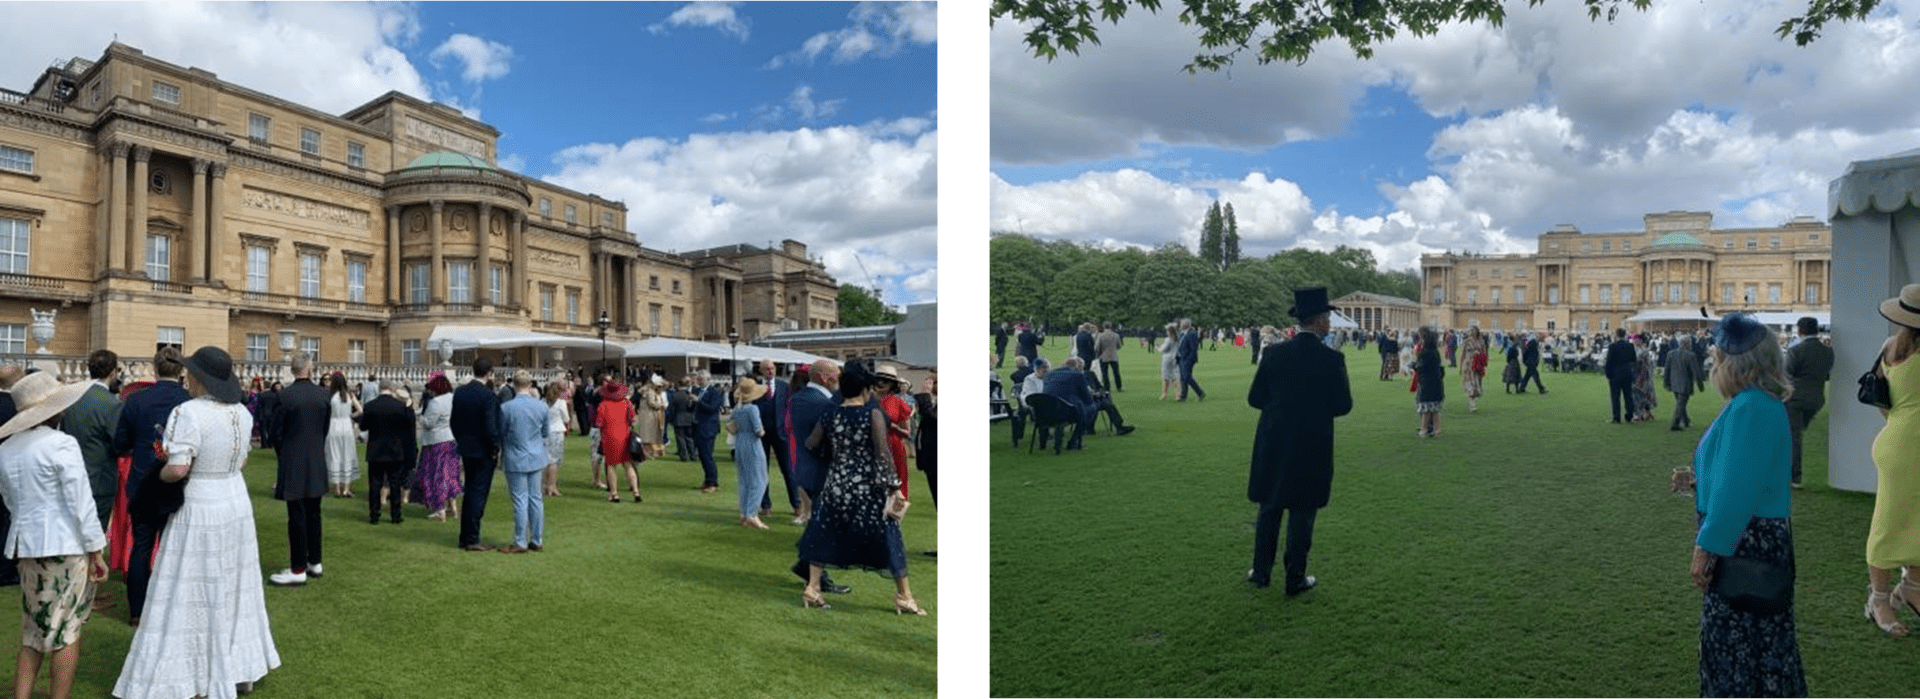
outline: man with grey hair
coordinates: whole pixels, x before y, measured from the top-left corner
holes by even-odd
[[[726,403],[726,391],[713,384],[709,371],[702,370],[697,373],[696,380],[699,390],[694,407],[695,422],[694,429],[694,444],[703,468],[704,478],[699,490],[703,493],[712,493],[718,490],[718,472],[714,451],[715,441],[721,430],[719,416]]]
[[[505,473],[514,513],[514,543],[501,549],[502,553],[515,554],[543,550],[544,498],[540,483],[547,463],[546,436],[549,412],[532,387],[532,376],[526,369],[515,370],[511,384],[515,391],[514,397],[500,405],[501,435],[501,468]]]
[[[1200,340],[1198,331],[1194,327],[1191,320],[1183,318],[1180,322],[1181,336],[1175,360],[1179,370],[1181,384],[1178,402],[1185,402],[1190,388],[1196,395],[1198,400],[1205,400],[1205,392],[1193,378],[1193,369],[1197,361]]]
[[[399,525],[402,521],[401,506],[404,501],[411,468],[417,459],[416,414],[396,396],[397,384],[391,381],[373,382],[378,391],[374,399],[364,403],[358,426],[368,434],[366,452],[369,483],[368,501],[370,525],[379,523],[381,502],[384,498],[389,504],[391,522]]]

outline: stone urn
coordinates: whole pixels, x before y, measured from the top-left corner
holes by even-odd
[[[50,354],[48,347],[55,335],[56,325],[55,321],[58,309],[51,309],[46,311],[30,308],[32,323],[30,327],[31,337],[39,346],[35,354]]]

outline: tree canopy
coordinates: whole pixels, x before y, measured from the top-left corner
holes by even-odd
[[[1345,41],[1358,58],[1371,58],[1374,47],[1404,31],[1414,36],[1431,36],[1448,22],[1484,22],[1496,27],[1504,22],[1505,10],[1502,0],[1183,0],[1178,18],[1184,24],[1197,28],[1200,51],[1184,68],[1187,72],[1216,71],[1231,65],[1242,52],[1252,49],[1259,64],[1281,61],[1304,63],[1318,43],[1337,38]],[[1098,20],[1115,25],[1135,8],[1158,14],[1163,0],[993,0],[989,21],[1004,19],[1031,23],[1024,40],[1033,55],[1053,60],[1061,49],[1076,55],[1084,45],[1100,44]],[[1774,33],[1804,46],[1818,39],[1828,22],[1864,19],[1881,0],[1808,0],[1803,15],[1783,20]],[[1590,20],[1614,20],[1623,8],[1642,12],[1652,6],[1652,0],[1584,0]],[[1546,0],[1526,0],[1530,8]]]
[[[902,318],[902,314],[885,306],[877,293],[851,284],[842,284],[839,289],[837,305],[841,327],[860,327],[898,324]]]

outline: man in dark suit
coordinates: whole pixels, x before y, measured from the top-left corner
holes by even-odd
[[[494,367],[490,358],[478,357],[472,364],[473,378],[455,390],[451,407],[450,424],[462,462],[464,481],[463,503],[458,545],[466,551],[488,551],[496,549],[493,545],[481,543],[480,528],[497,466],[497,454],[502,434],[498,395],[486,384]]]
[[[799,492],[796,481],[791,472],[790,459],[785,434],[780,427],[790,401],[790,388],[776,376],[776,368],[773,361],[764,359],[759,363],[757,374],[761,383],[767,387],[766,393],[752,405],[759,411],[763,428],[762,447],[772,455],[768,463],[777,463],[791,508],[797,513],[799,509]],[[760,509],[760,516],[764,519],[770,510],[771,480],[763,494]]]
[[[1674,343],[1668,354],[1665,380],[1669,389],[1675,395],[1675,405],[1670,430],[1679,431],[1692,424],[1687,411],[1687,405],[1693,391],[1705,391],[1705,374],[1701,361],[1685,341]]]
[[[1182,333],[1176,354],[1176,363],[1178,367],[1181,383],[1178,401],[1185,402],[1190,388],[1200,401],[1205,399],[1205,392],[1193,378],[1193,369],[1197,361],[1200,342],[1199,333],[1189,319],[1181,319],[1180,326]]]
[[[572,398],[575,418],[581,436],[588,436],[591,428],[594,413],[590,404],[592,397],[597,396],[599,383],[590,379],[583,370],[578,376],[579,383],[575,390]]]
[[[811,507],[824,483],[827,466],[813,451],[806,448],[806,442],[818,423],[828,415],[838,403],[837,390],[839,386],[840,367],[831,360],[820,359],[810,367],[810,384],[792,396],[783,428],[788,436],[789,457],[794,468],[795,477],[802,492],[802,512],[792,523],[803,526],[811,515]],[[850,592],[850,586],[834,585],[823,571],[820,588],[826,592],[842,594]],[[809,581],[809,567],[806,561],[797,560],[790,570],[803,581]]]
[[[1078,356],[1066,358],[1062,368],[1048,372],[1043,379],[1043,393],[1059,398],[1075,409],[1079,417],[1074,434],[1067,445],[1067,449],[1081,449],[1083,436],[1091,431],[1095,418],[1100,411],[1106,411],[1118,434],[1125,435],[1134,431],[1135,427],[1125,424],[1117,409],[1110,400],[1103,400],[1104,392],[1096,391],[1090,376],[1084,370],[1084,364]]]
[[[694,405],[694,445],[703,469],[703,482],[699,490],[703,493],[712,493],[718,490],[718,473],[714,450],[715,441],[721,430],[719,416],[726,403],[726,392],[712,382],[710,373],[704,370],[698,373],[699,393]]]
[[[1295,289],[1295,305],[1289,312],[1301,323],[1295,337],[1266,349],[1247,397],[1249,405],[1262,411],[1254,443],[1247,499],[1260,504],[1252,569],[1247,572],[1247,580],[1260,588],[1269,585],[1284,511],[1291,513],[1284,560],[1286,594],[1294,596],[1317,586],[1317,579],[1305,574],[1315,515],[1329,500],[1333,468],[1334,419],[1349,413],[1353,404],[1343,356],[1320,341],[1330,328],[1330,312],[1338,310],[1328,304],[1325,287]]]
[[[289,568],[269,577],[274,585],[303,585],[309,577],[322,577],[322,533],[320,511],[322,496],[327,491],[325,449],[331,410],[328,391],[311,381],[312,357],[304,352],[294,352],[289,360],[295,381],[281,392],[275,439],[278,468],[274,498],[285,501],[288,514]]]
[[[396,386],[392,381],[379,381],[377,385],[377,394],[374,400],[365,403],[358,424],[367,434],[366,458],[368,463],[370,524],[377,524],[380,518],[380,504],[382,499],[388,500],[392,524],[403,522],[401,508],[412,465],[417,461],[418,451],[416,432],[417,417],[413,410],[400,401],[394,394]]]
[[[1819,327],[1817,319],[1803,316],[1797,320],[1797,337],[1789,346],[1785,366],[1787,377],[1792,385],[1792,391],[1786,405],[1792,437],[1792,488],[1802,488],[1802,437],[1804,430],[1824,405],[1827,383],[1834,361],[1834,352],[1818,338]]]
[[[673,427],[673,438],[679,460],[686,461],[699,458],[699,453],[693,442],[693,435],[696,424],[695,399],[690,377],[683,377],[678,387],[669,394],[668,399],[669,408],[667,416]]]
[[[994,327],[993,333],[995,352],[995,368],[1000,368],[1003,364],[1005,358],[1007,346],[1010,338],[1009,325],[1005,320]]]
[[[1074,337],[1074,356],[1080,358],[1084,367],[1092,367],[1097,358],[1097,353],[1094,336],[1096,327],[1090,322],[1083,322],[1077,327],[1077,331]]]
[[[1548,393],[1541,381],[1538,370],[1541,354],[1537,334],[1528,334],[1525,339],[1522,355],[1522,360],[1525,370],[1520,382],[1519,393],[1526,393],[1525,387],[1530,379],[1538,389],[1539,393],[1543,395]]]
[[[0,422],[10,419],[18,413],[9,391],[13,383],[24,375],[21,366],[9,364],[0,366]],[[0,554],[0,586],[18,585],[19,581],[16,559]],[[3,502],[0,502],[0,541],[4,541],[11,524],[11,514]]]
[[[1633,414],[1634,408],[1631,388],[1635,370],[1636,355],[1631,343],[1627,341],[1625,328],[1615,328],[1615,339],[1606,350],[1603,367],[1604,373],[1608,380],[1613,424],[1621,423],[1622,405],[1624,400],[1629,415]]]
[[[168,346],[157,352],[153,359],[154,383],[126,398],[115,426],[112,449],[115,456],[130,455],[130,466],[125,485],[132,536],[132,543],[125,579],[128,596],[130,623],[137,626],[143,611],[150,584],[154,549],[167,523],[173,506],[181,502],[184,482],[168,483],[160,480],[159,473],[164,464],[151,447],[175,408],[191,398],[181,382],[184,369],[178,349]]]
[[[1038,349],[1045,340],[1044,336],[1038,333],[1035,327],[1025,324],[1021,324],[1017,338],[1018,342],[1018,354],[1027,358],[1030,363],[1039,357]]]
[[[60,429],[77,441],[85,465],[98,518],[103,529],[108,526],[115,500],[121,486],[117,466],[112,450],[114,432],[122,406],[108,386],[115,381],[120,371],[117,353],[101,348],[92,352],[87,359],[90,385],[82,395],[62,416]],[[109,609],[114,601],[101,589],[93,599],[93,610]]]

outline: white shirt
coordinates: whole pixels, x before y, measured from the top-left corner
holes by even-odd
[[[0,445],[0,496],[12,512],[13,521],[0,552],[12,558],[36,558],[83,554],[104,549],[106,543],[78,442],[72,436],[44,425],[16,434]]]

